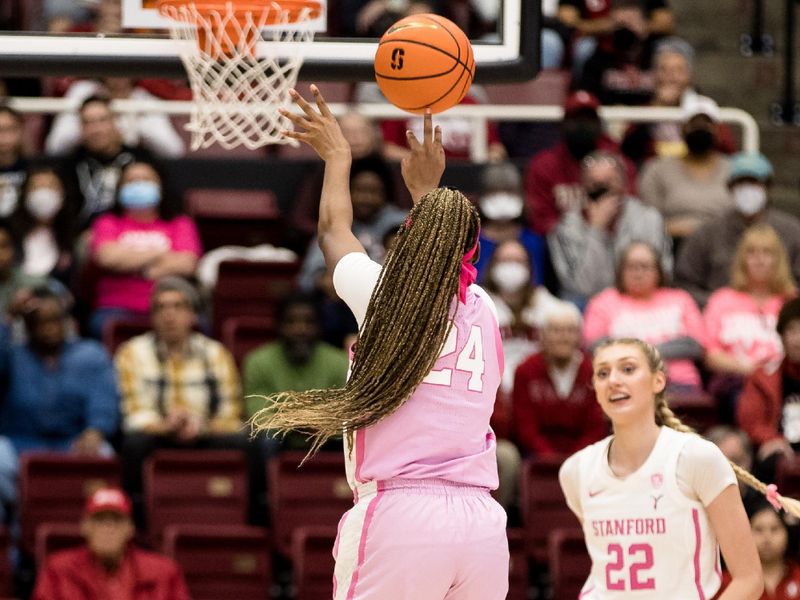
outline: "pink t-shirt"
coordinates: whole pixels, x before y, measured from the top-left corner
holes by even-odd
[[[493,489],[498,485],[495,436],[489,425],[503,368],[502,344],[492,301],[480,287],[473,285],[467,289],[466,304],[460,305],[451,332],[433,369],[404,404],[398,410],[375,425],[355,432],[353,453],[346,451],[348,478],[352,486],[368,482],[395,479],[438,479]],[[379,277],[381,266],[362,253],[351,253],[341,259],[334,270],[333,280],[337,293],[351,308],[360,326],[364,318],[369,299]]]
[[[141,222],[123,215],[105,214],[96,219],[92,227],[92,240],[91,249],[94,254],[104,243],[115,242],[141,250],[156,248],[162,248],[176,252],[189,252],[199,257],[202,253],[199,235],[194,223],[188,216],[179,216],[167,222],[159,219],[151,222]],[[139,312],[147,312],[154,282],[137,274],[105,272],[97,283],[96,308],[117,307]]]
[[[591,299],[586,308],[584,324],[584,339],[589,346],[602,337],[637,337],[653,345],[684,337],[690,337],[705,346],[704,324],[699,309],[690,295],[684,289],[660,288],[648,299],[638,299],[621,293],[615,288],[607,288]],[[697,386],[701,385],[700,375],[694,363],[686,358],[667,362],[668,375],[670,383]]]
[[[707,351],[722,350],[742,360],[755,364],[763,361],[774,362],[781,360],[783,353],[782,342],[776,330],[777,316],[786,298],[776,295],[771,297],[760,307],[749,294],[726,287],[718,290],[711,295],[704,311],[704,317],[708,341]]]

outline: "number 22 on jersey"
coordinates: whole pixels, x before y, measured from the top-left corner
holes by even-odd
[[[468,338],[463,348],[456,358],[455,369],[470,374],[467,386],[469,391],[480,392],[484,389],[482,377],[485,370],[485,362],[484,358],[481,327],[477,325],[471,325]],[[422,383],[450,387],[452,382],[453,369],[444,368],[439,370],[434,369],[423,379]],[[456,352],[457,346],[457,327],[452,326],[446,340],[439,358],[444,358]]]

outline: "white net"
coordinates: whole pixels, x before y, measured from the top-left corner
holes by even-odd
[[[253,149],[272,144],[297,143],[280,135],[280,130],[291,129],[291,123],[278,113],[278,108],[290,106],[288,90],[295,86],[303,58],[300,48],[301,43],[313,41],[314,33],[310,26],[311,8],[303,7],[298,13],[282,7],[279,2],[268,2],[254,10],[243,12],[229,1],[219,10],[199,10],[192,1],[178,6],[164,3],[160,6],[161,13],[173,20],[172,38],[185,42],[180,52],[193,92],[193,107],[187,128],[192,134],[191,148],[195,150],[217,143],[228,149],[241,145]],[[280,43],[280,55],[257,56],[256,44],[263,39]]]

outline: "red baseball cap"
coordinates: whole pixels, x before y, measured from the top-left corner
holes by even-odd
[[[122,490],[114,488],[102,488],[95,491],[87,500],[84,511],[86,516],[90,516],[102,512],[115,512],[125,516],[131,516],[131,502],[128,496]]]
[[[569,95],[565,101],[564,110],[565,116],[582,111],[592,112],[597,113],[600,103],[597,97],[590,93],[584,90],[577,90]]]

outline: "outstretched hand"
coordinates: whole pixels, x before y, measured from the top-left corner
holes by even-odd
[[[325,102],[319,90],[315,85],[311,85],[310,89],[315,101],[318,111],[295,90],[291,89],[289,93],[296,105],[303,111],[304,115],[294,114],[282,108],[278,111],[292,122],[295,127],[293,131],[286,130],[282,132],[285,136],[309,144],[325,162],[337,158],[351,158],[350,146],[343,136],[340,126]]]
[[[401,161],[401,173],[414,203],[418,202],[422,196],[433,189],[438,187],[445,167],[445,156],[442,144],[442,132],[439,126],[433,127],[431,114],[429,110],[424,114],[424,123],[423,140],[421,144],[411,131],[407,132],[408,143],[411,151],[410,155]]]

